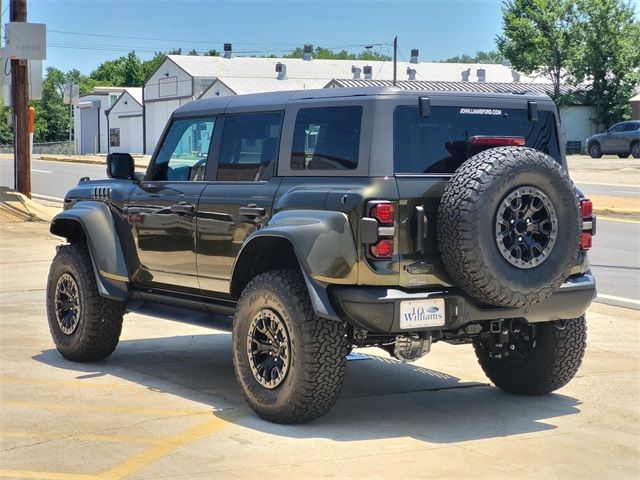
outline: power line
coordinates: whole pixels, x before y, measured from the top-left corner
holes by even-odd
[[[228,42],[220,41],[206,41],[182,39],[175,39],[151,37],[144,37],[117,35],[82,32],[60,31],[62,30],[49,29],[48,32],[70,35],[111,38],[135,40],[153,41],[172,42],[183,43],[204,44],[208,45],[215,44],[220,45]],[[229,42],[238,45],[252,45],[264,47],[269,46],[277,46],[300,47],[301,43],[277,43],[255,42]],[[388,45],[388,42],[353,44],[343,45],[337,45],[333,44],[322,47],[334,49],[343,48],[355,48],[357,47],[364,48],[368,46],[383,46]]]

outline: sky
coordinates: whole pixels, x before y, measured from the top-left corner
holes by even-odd
[[[312,0],[285,1],[203,0],[28,0],[28,22],[47,23],[47,59],[44,67],[53,66],[65,71],[75,68],[87,74],[104,61],[124,55],[133,49],[143,59],[151,58],[153,52],[182,47],[183,51],[216,49],[221,51],[224,42],[231,42],[237,55],[281,55],[304,43],[356,52],[361,51],[363,45],[374,44],[378,50],[391,55],[393,36],[398,35],[399,60],[408,60],[411,48],[419,48],[421,60],[434,60],[495,49],[495,37],[501,30],[501,0],[424,0],[420,1]],[[3,23],[9,22],[8,0],[2,0]]]

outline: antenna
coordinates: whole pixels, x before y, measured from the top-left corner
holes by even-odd
[[[396,86],[397,82],[397,36],[394,37],[393,48],[394,49],[393,56],[393,86]]]

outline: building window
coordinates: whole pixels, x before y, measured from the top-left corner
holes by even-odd
[[[113,106],[115,102],[116,102],[119,97],[119,95],[115,94],[111,94],[110,97],[110,106]]]
[[[291,163],[291,169],[296,170],[352,170],[357,168],[358,162],[362,113],[362,106],[340,106],[336,107],[304,108],[298,111],[294,130]]]
[[[118,128],[111,128],[109,137],[110,139],[110,146],[113,147],[120,147],[120,129]]]

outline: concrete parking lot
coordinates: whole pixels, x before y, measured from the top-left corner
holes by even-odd
[[[46,274],[58,239],[49,235],[45,222],[0,224],[0,401],[0,477],[53,479],[258,478],[549,478],[640,478],[640,311],[594,304],[589,311],[589,345],[584,364],[576,379],[556,394],[543,397],[518,397],[505,394],[489,384],[476,363],[471,348],[437,343],[430,354],[415,364],[402,364],[375,350],[369,350],[348,364],[345,388],[334,410],[317,422],[299,426],[272,425],[257,418],[244,403],[233,374],[229,334],[204,326],[171,322],[135,315],[126,316],[121,344],[111,358],[101,363],[79,364],[66,361],[56,351],[49,336],[44,305]]]

